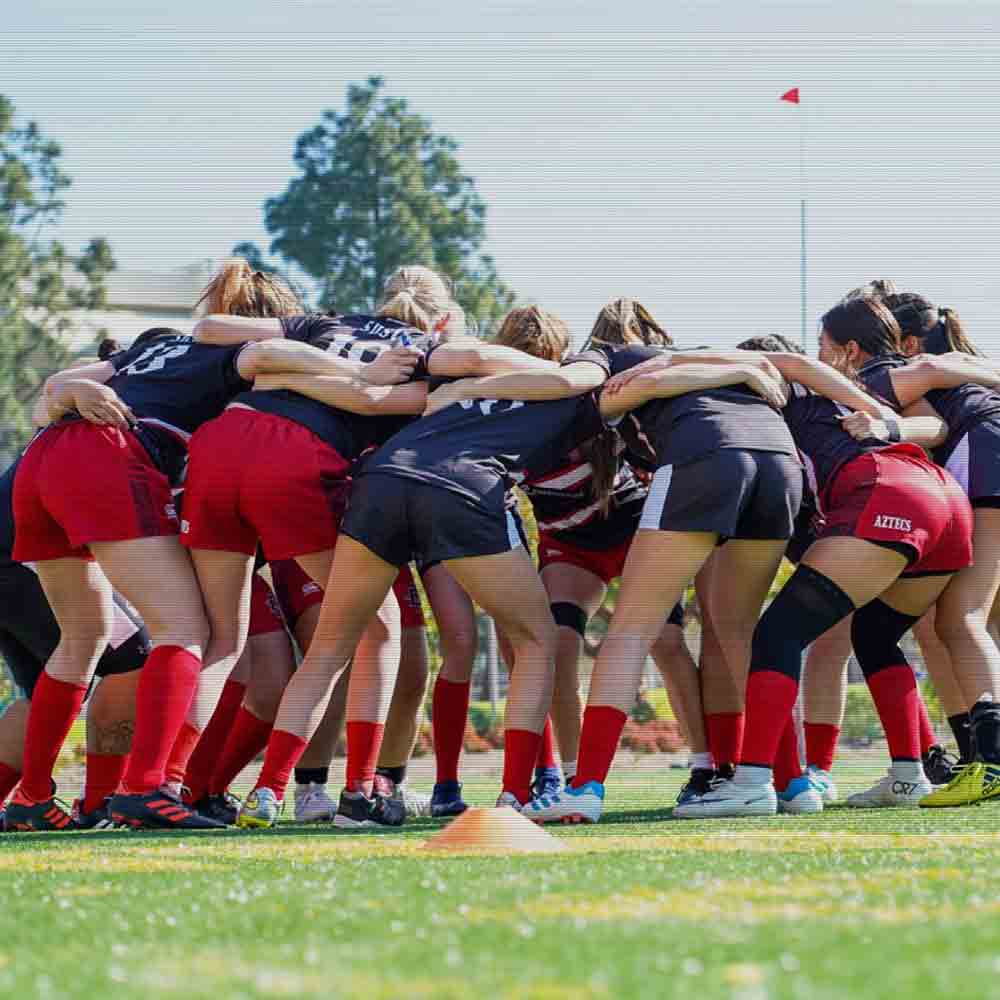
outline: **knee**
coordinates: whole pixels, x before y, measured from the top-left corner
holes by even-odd
[[[429,675],[426,662],[409,660],[402,663],[397,678],[395,692],[395,697],[400,698],[407,702],[413,701],[418,702],[422,701],[426,694]]]
[[[440,638],[442,658],[451,665],[455,666],[467,664],[471,665],[475,658],[478,648],[478,636],[474,621],[468,625],[464,625],[457,627],[450,627],[440,632]]]

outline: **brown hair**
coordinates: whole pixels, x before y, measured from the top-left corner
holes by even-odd
[[[887,297],[885,301],[900,327],[902,337],[916,337],[921,343],[922,350],[928,353],[939,354],[949,351],[957,351],[980,357],[981,353],[965,332],[957,313],[948,308],[939,308],[923,297],[914,293],[899,293]]]
[[[805,355],[806,351],[796,341],[779,334],[770,334],[749,338],[736,345],[736,349],[740,350],[757,351],[777,353],[793,353]]]
[[[551,361],[561,361],[567,350],[570,342],[570,332],[566,322],[536,305],[514,308],[505,316],[493,342]]]
[[[196,310],[203,306],[205,314],[223,314],[255,318],[274,318],[303,312],[303,305],[296,294],[283,279],[274,274],[253,269],[244,258],[234,257],[225,261],[206,286],[196,305]]]
[[[434,327],[445,314],[449,314],[449,328],[454,327],[453,316],[464,317],[464,313],[454,300],[450,282],[432,269],[421,265],[407,265],[398,268],[387,278],[384,284],[382,297],[376,308],[377,315],[393,318],[428,333],[433,331]]]
[[[588,342],[611,345],[619,345],[639,343],[651,346],[670,346],[674,343],[671,335],[657,323],[650,312],[639,302],[627,297],[622,297],[611,301],[602,308],[593,325]]]
[[[862,286],[851,290],[842,298],[844,302],[860,298],[870,298],[883,299],[897,292],[897,287],[892,279],[880,278],[871,281]]]
[[[866,353],[872,356],[881,356],[901,353],[901,330],[889,307],[880,300],[872,297],[861,297],[842,301],[823,315],[821,322],[822,328],[833,341],[842,346],[854,341]]]

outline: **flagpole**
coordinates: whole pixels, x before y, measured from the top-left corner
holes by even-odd
[[[803,348],[808,355],[809,349],[807,338],[807,199],[805,179],[805,110],[800,104],[798,109],[800,114],[799,170],[800,190],[800,289],[801,311],[801,340]]]

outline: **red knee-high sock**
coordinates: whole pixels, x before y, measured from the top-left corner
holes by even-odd
[[[206,791],[213,795],[225,792],[240,773],[266,748],[272,729],[272,722],[261,720],[241,705],[227,740],[217,761]]]
[[[435,683],[432,699],[432,727],[436,764],[436,782],[457,781],[459,762],[467,721],[471,686],[469,682],[451,682],[439,676]]]
[[[200,658],[177,645],[157,646],[150,654],[142,670],[137,690],[135,729],[129,761],[122,783],[123,790],[131,794],[145,794],[155,791],[164,783],[166,763],[183,726],[197,688],[202,662]]]
[[[890,755],[893,760],[916,761],[921,760],[919,708],[919,694],[914,673],[909,665],[904,664],[881,669],[868,676],[867,682],[887,739]]]
[[[21,775],[20,771],[16,770],[5,763],[0,762],[0,806],[4,803],[9,795],[20,779]]]
[[[806,747],[806,758],[808,764],[825,771],[830,771],[832,767],[840,732],[840,727],[828,724],[804,722],[804,727]]]
[[[85,785],[83,811],[89,813],[100,807],[108,797],[117,792],[127,765],[129,754],[105,754],[87,753],[86,758]]]
[[[345,786],[349,791],[362,792],[368,796],[372,795],[375,772],[384,732],[384,724],[360,720],[354,720],[346,723],[347,753]]]
[[[218,703],[209,723],[201,734],[196,746],[187,761],[182,780],[190,791],[191,800],[196,803],[205,795],[221,753],[232,730],[246,691],[246,685],[238,681],[226,680]],[[167,770],[167,778],[171,781],[171,774],[182,763],[175,744]]]
[[[281,730],[273,729],[268,741],[264,763],[254,789],[265,787],[271,789],[279,800],[283,798],[292,771],[308,745],[308,741],[294,734]]]
[[[751,671],[748,679],[746,703],[746,723],[740,763],[752,766],[773,767],[777,754],[778,746],[797,699],[799,685],[796,680],[786,674],[771,670]]]
[[[802,774],[799,753],[799,739],[793,716],[789,716],[780,738],[774,764],[774,787],[779,791],[785,790],[790,782]]]
[[[536,767],[541,768],[553,768],[557,767],[553,729],[551,717],[547,715],[543,730],[541,735],[542,739],[540,744],[536,763]]]
[[[32,802],[43,802],[51,796],[52,773],[60,750],[73,723],[79,714],[87,687],[58,680],[43,671],[36,684],[32,697],[26,728],[19,794]]]
[[[920,737],[919,735],[920,743],[921,755],[926,754],[932,746],[936,744],[937,740],[933,724],[929,716],[927,708],[918,688],[918,718]]]
[[[591,781],[605,783],[612,764],[627,717],[626,713],[610,706],[589,706],[585,708],[582,724],[577,773],[571,783],[573,788],[578,788]]]
[[[173,785],[183,785],[188,764],[202,736],[202,731],[185,720],[173,744],[166,762],[164,772],[164,782]]]
[[[705,719],[709,748],[716,766],[736,763],[740,758],[745,726],[745,716],[743,712],[736,713],[711,713],[705,715]]]
[[[502,791],[512,793],[522,805],[531,799],[531,785],[534,767],[542,737],[540,733],[519,729],[505,729],[504,738],[504,765]]]

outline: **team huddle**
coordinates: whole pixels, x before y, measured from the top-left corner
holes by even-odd
[[[456,816],[466,809],[460,777],[479,606],[493,618],[511,679],[505,711],[503,780],[498,800],[536,822],[599,822],[609,772],[648,657],[655,658],[691,752],[691,774],[672,813],[679,819],[818,812],[838,796],[831,776],[851,650],[862,669],[886,735],[890,760],[881,780],[846,801],[856,807],[961,806],[1000,796],[1000,653],[991,619],[1000,584],[1000,369],[977,352],[954,313],[882,280],[852,291],[822,317],[818,361],[781,336],[753,337],[730,350],[682,349],[640,303],[621,297],[602,308],[582,349],[571,354],[567,324],[536,306],[512,309],[490,342],[465,335],[463,314],[442,277],[420,265],[395,270],[373,315],[308,314],[285,282],[233,259],[208,284],[192,335],[154,327],[125,350],[105,341],[99,359],[50,376],[35,407],[36,435],[0,481],[0,649],[23,695],[0,720],[0,795],[7,829],[272,827],[294,777],[294,818],[347,828],[402,825],[408,815]],[[418,574],[438,626],[442,659],[431,699],[436,782],[428,799],[405,780],[429,683],[423,614],[413,574]],[[88,696],[85,789],[67,810],[51,778],[61,749]],[[957,744],[957,756],[940,747],[900,640],[913,628]],[[578,669],[587,624],[619,577],[618,599],[582,704]],[[697,664],[683,642],[684,593],[695,583],[704,627]],[[331,758],[346,729],[346,783],[336,802],[326,791]],[[540,536],[535,566],[518,517],[517,490],[530,500]],[[241,804],[228,786],[263,751],[257,784]],[[792,716],[803,684],[806,761]],[[784,557],[796,568],[761,614]]]

